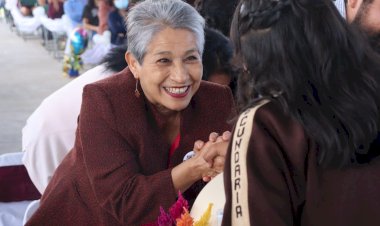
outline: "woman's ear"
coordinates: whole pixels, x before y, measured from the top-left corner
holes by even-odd
[[[138,72],[141,66],[140,65],[138,61],[131,52],[127,51],[125,55],[125,59],[128,65],[128,66],[132,73],[136,80],[137,79],[139,78],[139,74]]]

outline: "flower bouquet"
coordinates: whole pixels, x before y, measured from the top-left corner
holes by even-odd
[[[150,225],[167,226],[210,226],[209,221],[211,216],[211,212],[213,204],[209,203],[207,210],[205,211],[200,219],[196,221],[190,216],[188,202],[182,195],[183,194],[179,193],[177,201],[169,208],[169,213],[165,212],[164,208],[160,206],[160,215],[157,220],[157,222]]]

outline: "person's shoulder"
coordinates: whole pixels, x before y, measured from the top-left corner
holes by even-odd
[[[274,101],[270,101],[257,109],[253,121],[257,131],[261,131],[276,142],[285,152],[290,152],[294,155],[297,151],[299,154],[304,155],[310,141],[310,140],[302,124],[287,112],[283,108],[278,102]]]
[[[277,132],[286,133],[284,132],[294,129],[292,128],[304,130],[300,123],[293,118],[289,113],[285,111],[281,105],[277,102],[272,100],[265,104],[259,107],[256,112],[254,117],[254,121],[260,125],[265,127],[268,129],[272,129]]]

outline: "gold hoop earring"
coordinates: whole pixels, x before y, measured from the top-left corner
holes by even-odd
[[[136,79],[136,85],[134,93],[137,98],[141,97],[140,96],[140,93],[138,89],[138,85],[139,81],[140,80]]]

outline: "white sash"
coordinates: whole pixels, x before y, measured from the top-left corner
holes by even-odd
[[[248,200],[248,189],[247,166],[247,154],[250,136],[251,136],[254,115],[258,108],[269,102],[269,100],[264,99],[257,105],[247,110],[240,115],[236,125],[235,131],[233,137],[231,155],[231,179],[232,197],[231,220],[232,226],[249,226],[250,222]]]

